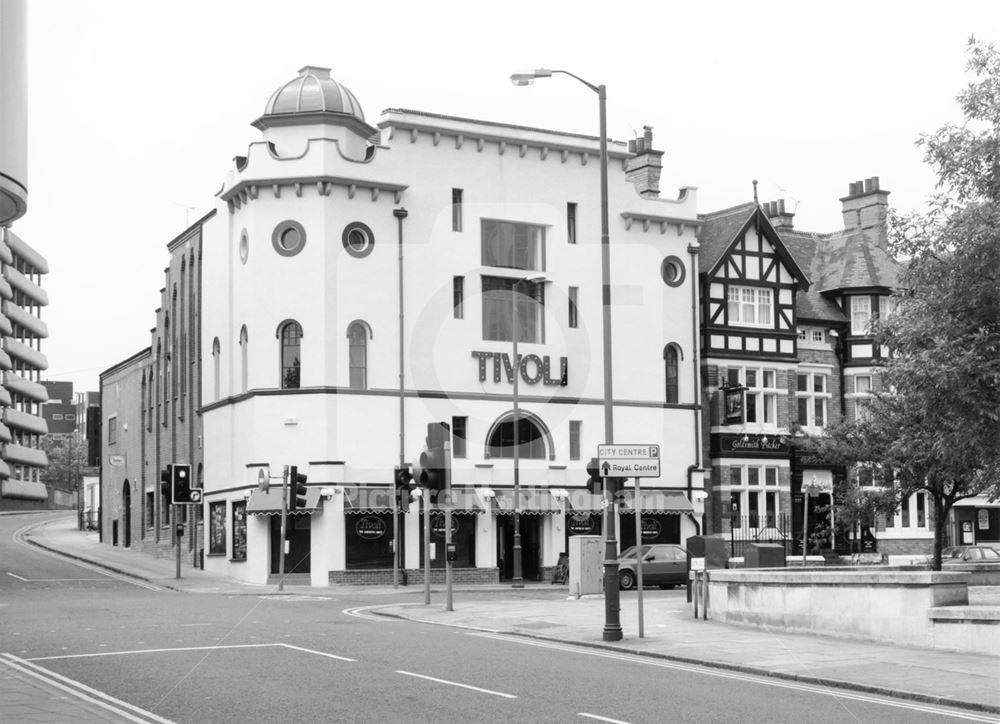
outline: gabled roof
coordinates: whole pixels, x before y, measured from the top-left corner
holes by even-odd
[[[795,258],[786,248],[781,237],[756,203],[752,202],[699,216],[702,225],[699,237],[699,265],[703,273],[713,276],[729,251],[746,229],[755,224],[759,224],[762,232],[774,248],[780,260],[797,281],[802,291],[810,287],[810,279]]]

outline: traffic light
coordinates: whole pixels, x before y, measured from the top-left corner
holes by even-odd
[[[297,509],[304,508],[306,504],[307,478],[305,474],[298,473],[297,466],[290,466],[289,471],[289,495],[288,512],[293,512]]]
[[[397,466],[394,470],[395,492],[399,510],[403,513],[408,512],[411,499],[411,492],[415,486],[413,482],[413,476],[410,472],[408,466]]]
[[[603,481],[600,475],[598,460],[597,458],[591,458],[586,468],[588,476],[587,484],[592,494],[601,494],[603,491]]]
[[[200,503],[202,498],[202,491],[197,488],[193,488],[191,484],[191,464],[174,464],[169,466],[172,495],[172,502],[176,504],[195,503]]]
[[[439,491],[450,487],[450,424],[443,422],[434,422],[427,425],[427,435],[425,443],[425,450],[421,453],[419,465],[420,471],[419,483],[430,490]]]

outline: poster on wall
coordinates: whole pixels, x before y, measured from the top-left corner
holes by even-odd
[[[232,515],[233,547],[232,560],[237,561],[245,561],[247,552],[246,509],[246,501],[233,502],[232,509]]]
[[[210,506],[210,535],[209,554],[218,555],[224,555],[226,551],[226,504],[224,500],[217,502],[213,502]]]

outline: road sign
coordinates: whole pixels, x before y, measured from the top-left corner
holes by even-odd
[[[601,477],[660,477],[659,445],[629,445],[607,444],[598,446],[598,458]]]

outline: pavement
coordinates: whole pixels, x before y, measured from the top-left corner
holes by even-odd
[[[860,692],[882,695],[1000,715],[1000,656],[908,647],[815,635],[795,634],[697,619],[683,593],[648,589],[643,596],[643,637],[639,636],[638,596],[635,591],[621,593],[620,622],[624,638],[616,642],[604,642],[605,603],[603,595],[570,596],[566,587],[547,584],[527,584],[523,590],[504,586],[455,586],[452,611],[444,611],[444,590],[435,584],[430,605],[424,605],[423,586],[334,586],[324,589],[286,583],[281,594],[338,597],[354,591],[370,594],[412,594],[414,601],[368,607],[370,613],[422,622],[549,640]],[[178,580],[175,560],[116,548],[99,541],[96,533],[77,530],[74,517],[41,520],[39,525],[20,536],[29,543],[156,587],[192,594],[219,593],[242,595],[277,595],[276,586],[251,585],[184,566]],[[52,682],[31,677],[30,664],[0,653],[0,722],[59,722],[164,721],[157,718],[143,718],[133,709],[123,719],[110,718],[110,706],[85,700],[73,693],[52,689]],[[463,597],[463,593],[506,590],[510,595],[492,595],[478,601]]]

